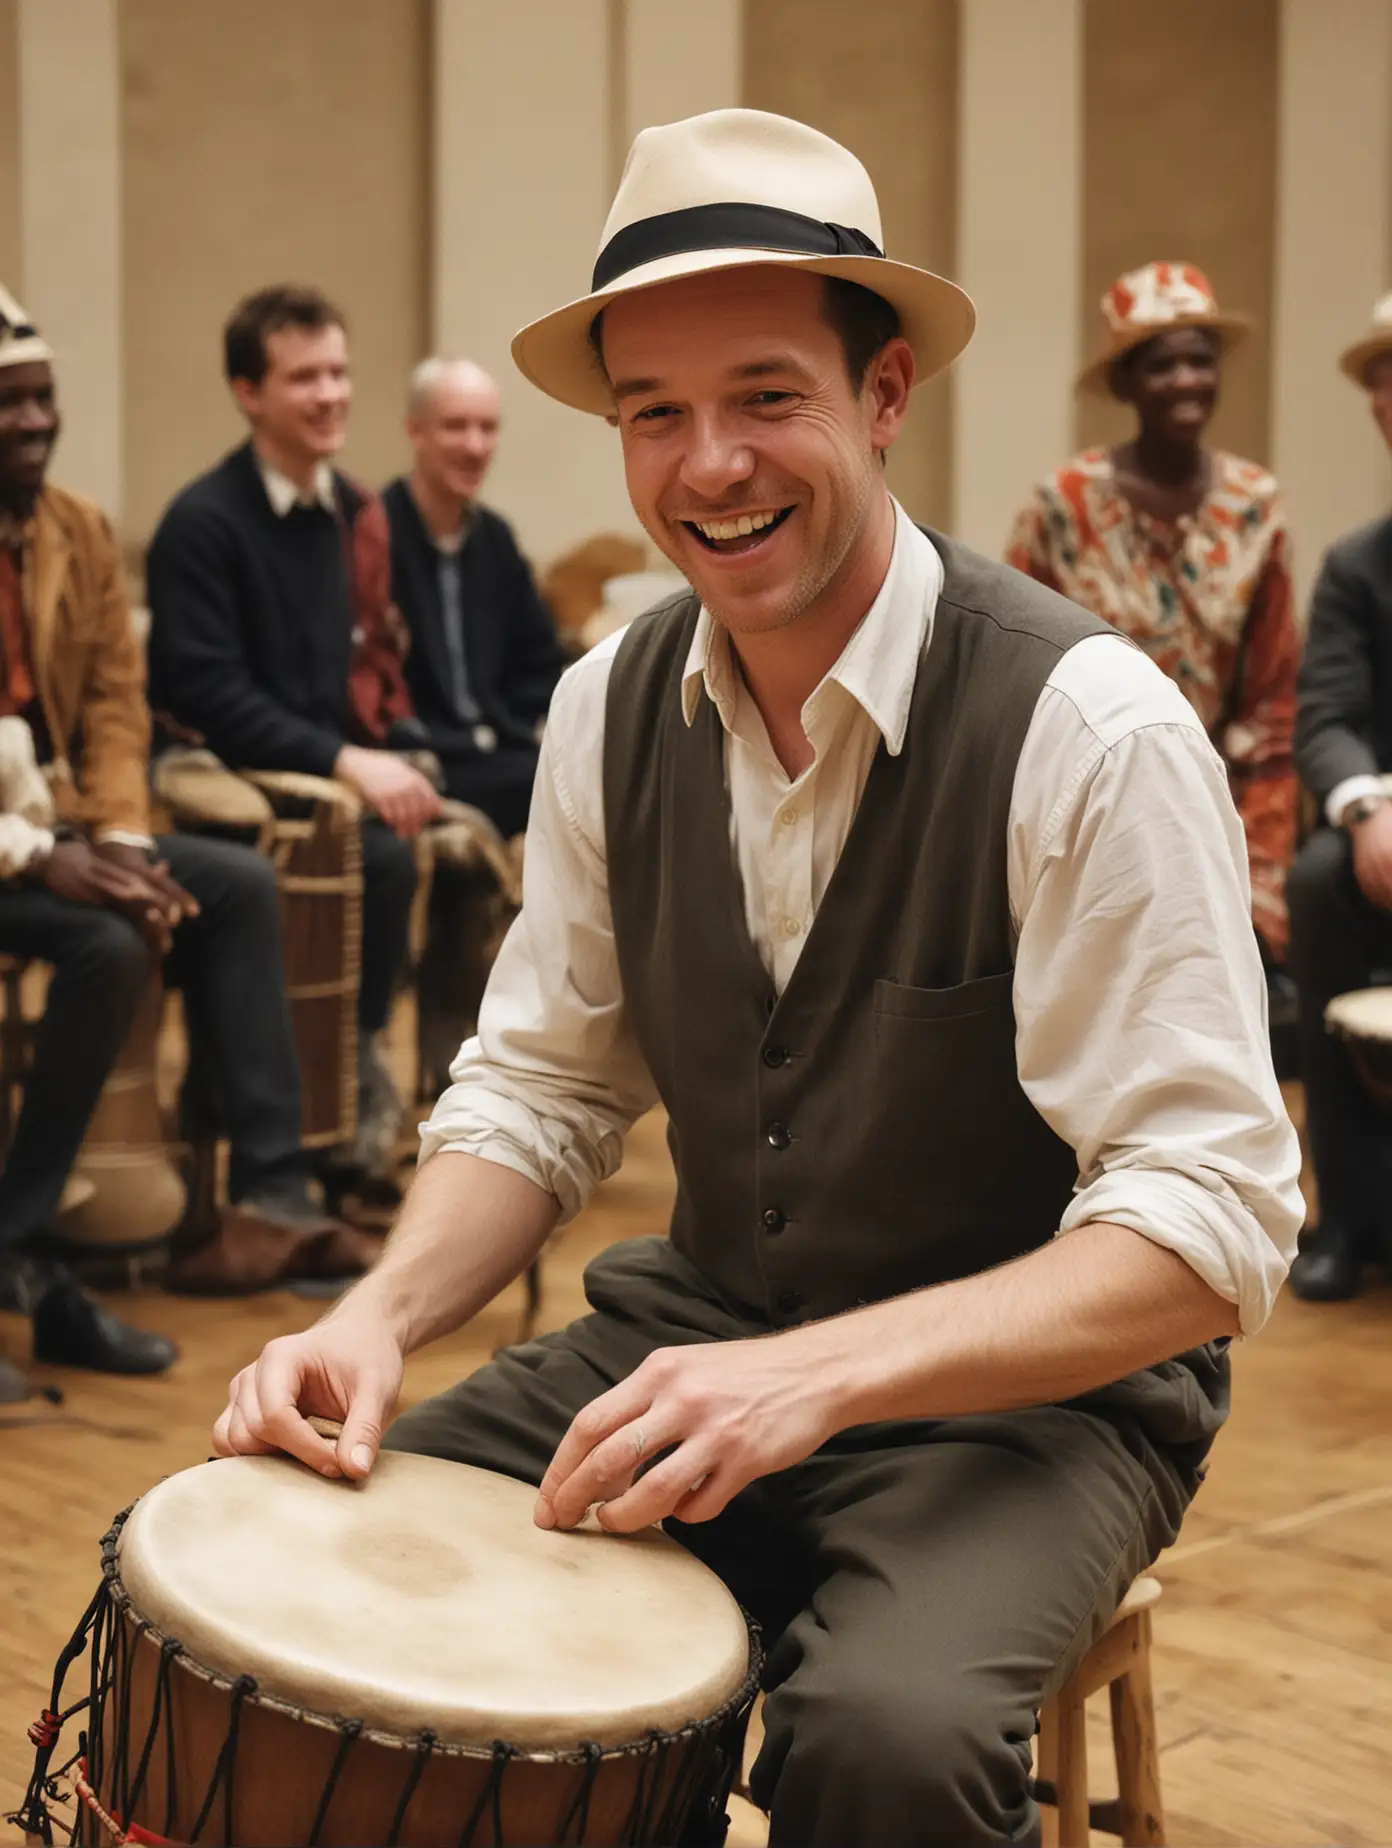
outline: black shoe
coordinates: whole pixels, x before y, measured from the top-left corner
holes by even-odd
[[[143,1375],[164,1372],[178,1357],[178,1347],[164,1336],[130,1326],[109,1312],[68,1278],[49,1287],[33,1310],[33,1353],[36,1361],[121,1375]]]
[[[1362,1253],[1355,1239],[1338,1227],[1322,1227],[1309,1243],[1300,1250],[1291,1267],[1290,1284],[1293,1292],[1300,1300],[1315,1302],[1333,1302],[1353,1299],[1359,1292],[1361,1281]]]

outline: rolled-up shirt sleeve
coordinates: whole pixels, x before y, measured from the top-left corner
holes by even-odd
[[[420,1161],[451,1151],[467,1152],[518,1172],[555,1197],[566,1220],[581,1209],[597,1184],[618,1168],[627,1129],[656,1101],[656,1091],[626,1016],[615,948],[604,855],[601,766],[608,669],[619,638],[615,637],[571,668],[557,689],[542,746],[527,834],[523,904],[495,962],[481,1007],[477,1036],[464,1044],[451,1068],[451,1081],[422,1130]]]
[[[1011,900],[1018,934],[1015,981],[1018,1067],[1023,1088],[1047,1122],[1076,1151],[1080,1180],[1059,1232],[1098,1220],[1124,1225],[1179,1254],[1220,1296],[1236,1305],[1245,1335],[1265,1322],[1294,1256],[1302,1217],[1299,1147],[1275,1078],[1269,1047],[1265,983],[1252,924],[1244,837],[1221,763],[1184,698],[1145,657],[1116,639],[1098,637],[1066,654],[1039,701],[1018,765],[1011,811],[1009,858]]]

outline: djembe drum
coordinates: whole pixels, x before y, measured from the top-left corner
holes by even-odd
[[[70,1765],[80,1840],[262,1845],[383,1843],[428,1848],[474,1843],[719,1843],[759,1671],[758,1639],[728,1592],[708,1569],[655,1529],[630,1537],[536,1529],[533,1489],[499,1475],[436,1459],[384,1453],[365,1484],[331,1483],[286,1458],[241,1458],[206,1464],[165,1480],[119,1519],[103,1543],[103,1582],[59,1665],[49,1709],[30,1732],[39,1752],[20,1825],[49,1841],[66,1774],[49,1770],[63,1733],[63,1675],[84,1649],[89,1651],[81,1737]]]
[[[418,1098],[434,1100],[448,1083],[448,1069],[464,1040],[474,1033],[487,979],[501,942],[521,903],[520,840],[507,844],[489,817],[470,805],[446,798],[440,820],[423,831],[416,846],[421,872],[413,930],[417,963],[417,1056]]]
[[[1392,1114],[1392,987],[1383,986],[1348,992],[1331,999],[1325,1010],[1326,1028],[1344,1043],[1369,1093],[1384,1110]]]
[[[64,1214],[58,1231],[63,1242],[89,1252],[133,1252],[163,1240],[180,1221],[186,1202],[186,1189],[171,1157],[158,1093],[157,1059],[164,1004],[164,986],[157,968],[152,974],[122,1051],[107,1077],[74,1168],[74,1177],[91,1183],[90,1195]]]
[[[274,864],[281,902],[284,972],[300,1065],[302,1144],[311,1149],[351,1144],[357,1127],[358,1081],[357,997],[360,974],[362,888],[360,801],[348,788],[330,780],[291,772],[232,772],[208,750],[178,748],[165,753],[155,763],[155,789],[179,827],[227,835],[256,845]]]

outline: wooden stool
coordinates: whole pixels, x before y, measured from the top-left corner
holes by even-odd
[[[1041,1710],[1036,1795],[1044,1805],[1044,1848],[1086,1848],[1090,1828],[1118,1836],[1127,1848],[1164,1844],[1164,1827],[1150,1667],[1151,1611],[1162,1595],[1158,1580],[1142,1576],[1132,1585],[1104,1635],[1095,1643],[1069,1681]],[[1119,1795],[1114,1801],[1088,1801],[1085,1702],[1105,1685],[1109,1691]]]

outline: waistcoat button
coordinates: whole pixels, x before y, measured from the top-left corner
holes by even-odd
[[[780,1122],[774,1122],[769,1127],[767,1134],[767,1140],[770,1147],[777,1151],[783,1151],[790,1147],[793,1141],[793,1137],[787,1125]]]
[[[788,1049],[780,1045],[769,1045],[764,1048],[762,1056],[766,1067],[777,1069],[787,1063],[791,1056]]]
[[[780,1233],[785,1227],[787,1222],[785,1213],[779,1208],[771,1206],[765,1209],[761,1216],[761,1223],[766,1232],[772,1235]]]

